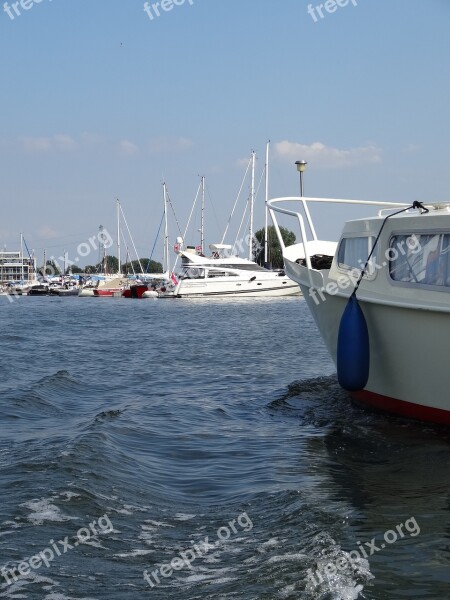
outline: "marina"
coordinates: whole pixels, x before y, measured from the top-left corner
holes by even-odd
[[[0,375],[0,600],[450,600],[450,175],[447,162],[450,125],[450,0],[408,0],[327,0],[316,5],[308,0],[185,1],[88,3],[21,0],[5,3],[0,13],[1,78]]]

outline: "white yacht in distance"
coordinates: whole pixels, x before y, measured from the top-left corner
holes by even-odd
[[[204,219],[205,197],[205,178],[201,177],[201,181],[184,236],[177,238],[175,252],[181,260],[182,272],[178,279],[172,274],[172,283],[160,295],[164,297],[169,296],[180,298],[209,297],[274,297],[300,294],[300,287],[281,270],[271,270],[255,263],[255,243],[259,243],[254,236],[254,206],[256,197],[255,176],[256,155],[253,150],[237,197],[232,210],[220,244],[210,244],[211,257],[204,256]],[[238,237],[248,208],[249,214],[249,230],[244,242],[248,245],[248,259],[242,258],[233,253],[235,247],[224,243],[234,213],[247,176],[251,172],[250,193],[238,233]],[[184,247],[184,241],[197,199],[202,196],[201,211],[200,245]],[[268,211],[265,207],[264,263],[268,266]],[[269,144],[267,144],[265,169],[266,189],[266,200],[268,197],[268,178]],[[237,236],[235,246],[238,240]]]
[[[182,261],[182,273],[179,278],[174,280],[174,288],[170,291],[170,295],[179,298],[209,297],[214,296],[266,297],[295,295],[300,293],[298,285],[286,276],[283,271],[271,271],[260,266],[251,260],[228,254],[233,247],[223,244],[210,244],[212,256],[208,258],[199,253],[195,248],[179,249],[177,252]]]
[[[421,204],[417,202],[410,206],[394,203],[331,199],[289,197],[270,200],[268,204],[282,247],[286,271],[290,277],[300,285],[306,301],[337,368],[339,382],[356,400],[389,412],[442,424],[450,425],[450,372],[448,366],[450,323],[450,204]],[[379,212],[373,217],[349,221],[345,224],[339,243],[318,240],[307,205],[324,202],[334,205],[378,206]],[[300,226],[301,242],[284,247],[277,221],[277,212],[294,217]],[[300,207],[294,210],[287,206],[294,203]]]

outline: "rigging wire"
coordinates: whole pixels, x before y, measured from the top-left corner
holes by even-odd
[[[223,244],[228,231],[229,227],[231,221],[239,199],[246,180],[250,167],[252,163],[252,158],[251,158],[248,163],[239,191],[237,196],[231,213],[228,220],[221,242],[221,244]]]
[[[174,217],[180,236],[182,237],[182,232],[173,206],[166,186],[166,196],[169,204],[172,210]]]
[[[149,261],[145,272],[148,273],[150,268],[150,264],[152,260],[154,250],[158,241],[161,229],[164,219],[164,213],[163,213],[155,240],[151,251]]]

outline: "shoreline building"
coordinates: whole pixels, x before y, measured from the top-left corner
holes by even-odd
[[[25,282],[34,281],[36,278],[36,261],[35,257],[25,257],[20,251],[14,252],[8,252],[4,250],[0,250],[0,284],[6,284],[14,282]]]

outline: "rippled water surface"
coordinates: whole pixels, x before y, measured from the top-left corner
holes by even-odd
[[[353,405],[336,384],[334,370],[303,300],[191,301],[26,297],[0,303],[1,336],[0,533],[0,597],[54,600],[81,599],[227,599],[260,600],[450,599],[450,432],[439,428],[372,413]]]

